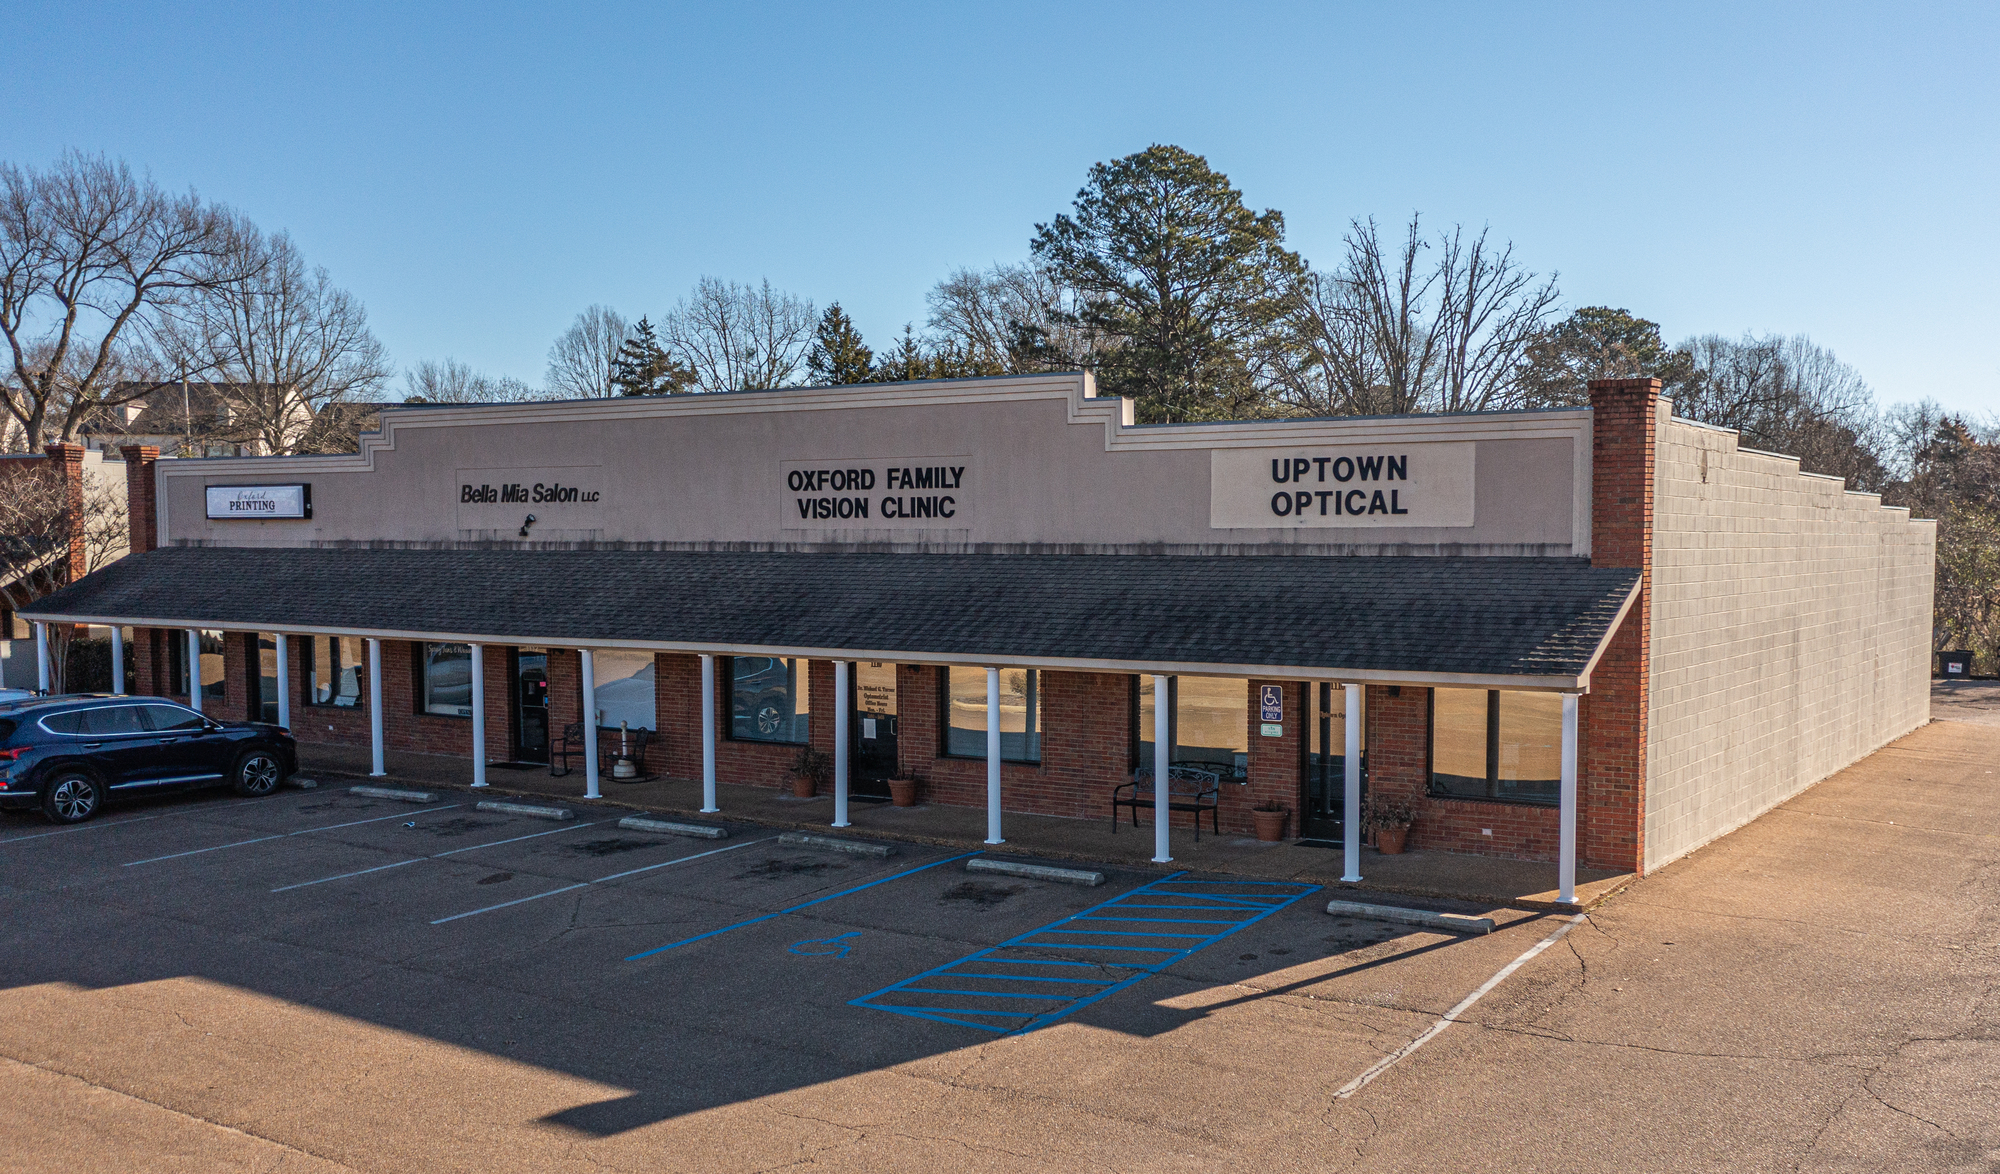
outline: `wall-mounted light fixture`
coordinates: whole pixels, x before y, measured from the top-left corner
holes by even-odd
[[[537,520],[536,516],[528,513],[519,531],[519,536],[525,538],[529,536],[529,529]]]

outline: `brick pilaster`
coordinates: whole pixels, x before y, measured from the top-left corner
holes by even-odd
[[[1589,386],[1593,416],[1592,502],[1592,566],[1637,568],[1640,572],[1639,596],[1592,674],[1591,689],[1580,704],[1579,856],[1584,865],[1639,873],[1644,867],[1644,818],[1649,705],[1650,603],[1660,384],[1659,379],[1594,380]]]
[[[45,450],[51,468],[61,480],[64,498],[65,527],[68,543],[63,579],[64,584],[74,582],[86,573],[87,561],[84,527],[84,499],[83,478],[84,446],[71,442],[58,442],[47,445]]]
[[[155,445],[123,446],[119,451],[125,460],[131,553],[138,553],[154,549],[157,543],[157,519],[155,489],[156,466],[161,451]]]

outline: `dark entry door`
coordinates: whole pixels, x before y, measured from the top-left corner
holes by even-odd
[[[851,727],[850,794],[857,797],[888,797],[887,782],[897,767],[898,701],[897,664],[881,662],[858,662],[854,670]]]
[[[540,651],[517,650],[513,655],[512,678],[513,682],[514,738],[512,757],[514,761],[543,764],[550,762],[548,655]]]
[[[1345,690],[1331,683],[1316,683],[1305,686],[1308,694],[1304,801],[1300,832],[1302,838],[1338,842],[1344,837],[1344,803],[1346,755],[1345,736]],[[1364,745],[1355,749],[1361,751],[1362,791],[1365,802],[1368,787],[1364,716]]]

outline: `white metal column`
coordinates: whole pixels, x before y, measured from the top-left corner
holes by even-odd
[[[34,625],[35,644],[37,663],[37,692],[46,695],[51,691],[51,676],[46,623],[38,621]]]
[[[290,727],[290,708],[289,637],[282,633],[274,633],[275,665],[277,696],[277,725],[286,728]]]
[[[1559,831],[1558,901],[1564,904],[1575,904],[1576,840],[1576,825],[1578,801],[1578,695],[1563,694]]]
[[[370,718],[372,765],[371,777],[386,776],[384,741],[384,720],[381,683],[381,648],[379,639],[370,638],[366,640],[369,666],[369,695],[368,702]]]
[[[600,786],[597,731],[599,722],[597,714],[593,655],[590,649],[582,649],[581,654],[581,670],[583,714],[583,737],[586,778],[585,799],[601,798]]]
[[[124,666],[125,649],[122,628],[115,624],[110,627],[112,644],[111,652],[112,658],[112,693],[117,696],[126,694]]]
[[[715,657],[710,654],[701,654],[702,704],[703,796],[702,813],[718,813],[716,766],[717,732],[716,727],[716,674]]]
[[[834,664],[835,684],[833,701],[835,717],[835,770],[834,817],[832,827],[841,828],[849,827],[849,797],[850,791],[849,758],[851,707],[846,700],[849,696],[850,662],[836,660]]]
[[[997,845],[1005,842],[1002,836],[1001,803],[1001,737],[999,669],[989,666],[986,670],[987,738],[987,814],[988,832],[985,844]]]
[[[1155,863],[1171,863],[1169,833],[1169,796],[1171,744],[1172,740],[1170,677],[1154,674],[1154,752],[1153,775],[1154,787]]]
[[[483,645],[473,642],[470,646],[471,710],[472,727],[471,732],[473,775],[472,787],[481,788],[488,786],[486,774],[486,725]]]
[[[200,671],[200,630],[189,629],[186,634],[187,685],[189,692],[189,706],[199,713],[202,709]]]
[[[1343,827],[1344,872],[1341,880],[1346,883],[1359,883],[1362,879],[1359,869],[1361,833],[1362,712],[1364,686],[1347,683],[1344,687],[1344,743],[1343,750],[1344,772]]]

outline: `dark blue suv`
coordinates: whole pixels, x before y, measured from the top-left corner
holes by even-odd
[[[296,769],[296,747],[288,730],[275,725],[243,721],[219,722],[165,698],[82,693],[0,702],[0,808],[39,807],[51,821],[76,824],[97,814],[112,795],[149,794],[227,783],[244,796],[269,795]]]

